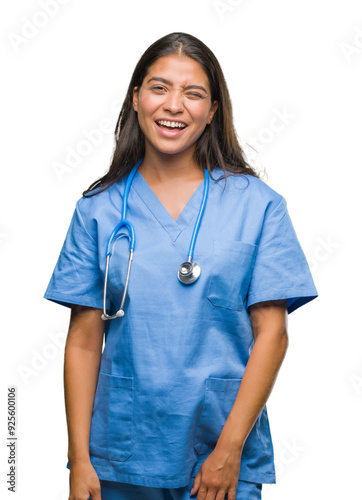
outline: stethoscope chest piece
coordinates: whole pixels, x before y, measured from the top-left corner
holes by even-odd
[[[186,285],[188,285],[193,283],[199,278],[201,271],[200,265],[195,262],[187,262],[189,261],[182,263],[179,267],[178,274],[178,278],[180,282]]]

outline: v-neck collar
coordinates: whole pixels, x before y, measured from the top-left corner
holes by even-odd
[[[202,181],[186,204],[176,221],[173,218],[167,210],[139,171],[137,171],[132,182],[131,190],[133,188],[156,220],[159,222],[169,235],[172,241],[175,241],[181,233],[198,213],[201,205],[205,180]],[[210,182],[209,187],[209,195],[215,185],[214,184]]]

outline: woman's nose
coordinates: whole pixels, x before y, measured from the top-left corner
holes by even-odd
[[[183,111],[183,98],[182,93],[174,91],[176,92],[171,92],[168,94],[164,103],[164,109],[169,111],[172,113],[176,113],[182,111]]]

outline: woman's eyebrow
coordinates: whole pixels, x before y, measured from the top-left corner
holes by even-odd
[[[172,83],[169,81],[161,77],[152,77],[146,82],[149,83],[152,81],[158,81],[172,86]],[[189,85],[183,88],[186,90],[191,89],[198,89],[203,91],[206,93],[207,93],[206,89],[204,87],[197,85]]]

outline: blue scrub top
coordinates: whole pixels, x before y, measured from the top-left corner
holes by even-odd
[[[307,262],[288,213],[285,199],[261,180],[249,175],[237,175],[218,182],[210,179],[209,194],[195,247],[194,260],[201,265],[201,277],[191,286],[180,284],[177,275],[179,265],[186,260],[194,226],[202,199],[204,181],[200,184],[176,221],[172,217],[137,170],[129,193],[127,219],[135,225],[136,244],[125,308],[125,316],[105,323],[105,340],[92,415],[90,438],[90,459],[100,479],[153,487],[177,488],[186,486],[215,446],[235,399],[253,344],[253,335],[248,308],[251,304],[269,300],[287,299],[288,314],[318,296]],[[70,308],[72,303],[102,309],[106,245],[110,234],[121,218],[122,200],[125,184],[124,178],[102,193],[78,201],[60,256],[44,297]],[[239,479],[259,483],[275,483],[272,439],[265,405],[244,445]],[[123,227],[115,243],[110,261],[108,296],[108,311],[115,312],[120,305],[128,260],[127,231]],[[223,172],[217,168],[212,175],[217,180]]]

